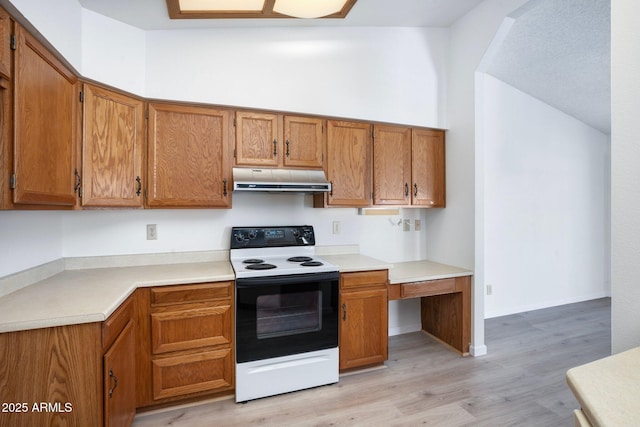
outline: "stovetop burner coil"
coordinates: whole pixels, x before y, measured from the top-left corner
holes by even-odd
[[[295,257],[288,258],[287,261],[292,262],[300,263],[312,261],[312,258],[307,256],[293,256]]]
[[[259,264],[264,263],[264,260],[255,258],[253,259],[247,259],[242,262],[245,264]]]
[[[246,268],[246,269],[253,270],[265,270],[272,269],[276,268],[276,265],[265,263],[256,263],[252,264],[249,264]]]
[[[318,261],[305,261],[307,262],[303,262],[299,265],[306,267],[313,267],[322,266],[323,264],[322,262]]]

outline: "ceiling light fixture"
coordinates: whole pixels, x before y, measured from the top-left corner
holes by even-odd
[[[232,19],[255,18],[345,18],[357,0],[166,0],[168,13],[171,19]]]
[[[317,18],[324,17],[338,13],[343,10],[348,0],[275,0],[273,11],[285,15],[298,18]]]

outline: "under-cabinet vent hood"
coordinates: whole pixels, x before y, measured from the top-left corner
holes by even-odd
[[[312,192],[326,192],[331,190],[331,183],[327,181],[324,171],[320,170],[267,169],[245,168],[233,168],[234,191],[301,192],[305,193]]]

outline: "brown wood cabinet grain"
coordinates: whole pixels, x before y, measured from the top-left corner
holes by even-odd
[[[323,165],[324,133],[324,119],[299,116],[284,116],[284,146],[283,167],[298,167],[308,169],[322,169]]]
[[[232,392],[235,384],[235,369],[233,353],[233,320],[234,282],[214,282],[208,283],[165,286],[141,290],[135,315],[142,325],[138,341],[137,365],[139,370],[137,400],[139,407],[151,406],[195,397]]]
[[[340,278],[340,322],[339,333],[340,361],[340,370],[346,370],[368,366],[382,364],[388,357],[388,300],[387,291],[388,273],[386,269],[377,271],[367,272],[341,273]]]
[[[6,78],[11,78],[11,53],[10,49],[11,31],[11,18],[7,11],[0,7],[0,75]]]
[[[146,124],[145,119],[145,105],[143,101],[97,86],[85,84],[83,90],[84,98],[83,105],[84,109],[83,120],[82,199],[82,207],[128,207],[139,208],[143,207],[143,161]]]
[[[135,337],[133,320],[129,321],[104,356],[103,365],[103,389],[104,411],[104,427],[127,427],[131,425],[136,412],[136,401],[135,397],[136,389],[135,381],[136,377],[135,367]]]
[[[373,162],[374,196],[374,205],[386,205],[432,207],[445,207],[445,168],[444,131],[436,130],[384,125],[374,125],[374,158]]]
[[[16,49],[14,57],[15,72],[13,76],[14,138],[13,173],[15,177],[15,184],[13,192],[13,204],[18,205],[45,205],[71,208],[76,204],[77,198],[74,190],[78,173],[77,156],[79,97],[77,78],[71,71],[20,25],[16,25]]]
[[[445,147],[444,132],[439,130],[419,129],[412,129],[412,171],[413,181],[412,204],[417,206],[430,207],[445,207]]]
[[[24,412],[9,412],[0,414],[0,427],[61,426],[100,426],[103,420],[101,327],[100,323],[83,324],[21,331],[0,334],[0,402],[26,403],[26,407]],[[50,403],[53,410],[47,410]],[[48,406],[41,407],[41,403]]]
[[[291,168],[322,169],[323,165],[324,131],[324,119],[318,118],[249,111],[237,111],[235,115],[235,125],[236,129],[235,140],[235,165],[241,167],[247,167],[251,166],[272,168],[283,167]]]
[[[148,132],[148,175],[147,186],[148,196],[147,205],[153,208],[210,207],[229,208],[231,204],[230,152],[231,142],[230,125],[232,117],[231,111],[222,109],[164,103],[150,103],[149,107]]]
[[[411,187],[412,183],[411,170],[411,129],[406,127],[379,125],[374,125],[373,156],[373,191],[374,197],[373,201],[375,205],[411,205]]]
[[[325,167],[328,179],[332,184],[332,190],[327,194],[314,195],[314,207],[327,207],[332,206],[347,207],[369,206],[371,202],[371,125],[367,123],[327,120],[327,135]]]

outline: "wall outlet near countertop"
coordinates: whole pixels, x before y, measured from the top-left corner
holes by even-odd
[[[492,284],[487,284],[486,287],[486,295],[491,296],[489,295],[493,295]]]
[[[146,226],[147,236],[147,240],[156,240],[158,239],[157,230],[157,224],[147,224]]]
[[[403,219],[403,231],[408,232],[406,231],[410,231],[410,226],[411,220],[409,219]]]
[[[340,234],[341,228],[341,226],[340,221],[333,221],[332,224],[332,234],[336,235]]]
[[[416,231],[420,231],[421,229],[421,220],[419,219],[415,219],[414,226],[414,230]]]

